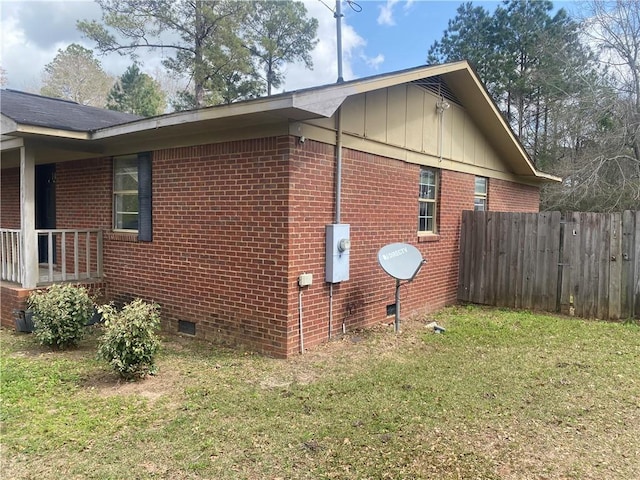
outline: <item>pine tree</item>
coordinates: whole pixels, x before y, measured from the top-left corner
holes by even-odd
[[[110,92],[107,98],[107,108],[113,110],[140,115],[146,117],[161,114],[165,108],[165,96],[158,84],[147,74],[140,72],[139,68],[136,64],[132,64],[124,73],[113,87]]]

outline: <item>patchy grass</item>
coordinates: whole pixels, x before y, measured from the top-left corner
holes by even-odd
[[[627,479],[640,477],[640,327],[470,307],[447,308],[431,318],[448,328],[445,334],[432,334],[423,327],[427,318],[402,322],[403,332],[396,336],[389,325],[351,334],[285,362],[174,337],[167,338],[158,360],[159,374],[139,383],[123,383],[95,358],[96,332],[70,352],[53,352],[36,345],[32,337],[1,330],[2,401],[0,407],[3,479],[154,479],[263,479],[417,479]]]

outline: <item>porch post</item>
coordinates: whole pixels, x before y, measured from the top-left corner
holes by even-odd
[[[20,147],[20,187],[21,229],[23,242],[22,255],[23,269],[22,288],[35,288],[39,277],[38,258],[38,245],[37,236],[35,230],[35,158],[32,150],[24,146]]]

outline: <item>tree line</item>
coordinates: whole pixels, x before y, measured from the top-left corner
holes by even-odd
[[[178,111],[270,95],[273,89],[281,86],[285,78],[283,68],[288,63],[301,62],[308,68],[312,68],[311,52],[317,43],[318,20],[309,18],[304,3],[297,1],[175,0],[96,0],[102,10],[102,21],[79,20],[76,27],[95,44],[95,51],[101,55],[114,53],[129,56],[134,63],[115,81],[103,69],[93,51],[75,43],[60,51],[45,68],[42,94],[69,99],[80,103],[149,116],[164,112],[167,108]],[[160,50],[169,55],[161,62],[169,77],[185,80],[189,87],[164,93],[158,81],[139,70],[141,59],[150,50]]]
[[[485,8],[470,3],[461,4],[440,40],[433,43],[428,51],[428,64],[467,59],[472,63],[505,118],[518,136],[537,168],[562,177],[562,183],[543,187],[541,208],[550,210],[611,211],[640,209],[640,0],[589,0],[583,3],[582,21],[573,20],[563,8],[555,12],[551,1],[506,0],[490,14]]]
[[[541,209],[588,211],[640,209],[640,0],[585,0],[578,20],[546,0],[505,0],[491,12],[470,2],[461,4],[442,36],[427,49],[428,65],[468,59],[538,169],[562,177],[562,183],[543,186]],[[283,66],[297,61],[312,69],[311,52],[317,43],[318,20],[309,18],[304,4],[298,1],[174,0],[96,0],[102,10],[102,21],[79,20],[76,27],[95,43],[95,53],[104,54],[117,53],[131,57],[133,63],[116,81],[106,74],[92,51],[74,43],[60,52],[46,67],[41,93],[83,103],[148,116],[171,110],[184,110],[269,95],[284,82]],[[163,60],[164,78],[180,78],[188,80],[188,88],[169,90],[139,68],[146,51],[159,49],[169,55]]]

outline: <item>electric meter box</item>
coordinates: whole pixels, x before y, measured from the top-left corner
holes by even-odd
[[[326,226],[326,282],[333,283],[338,283],[349,279],[349,261],[351,245],[350,242],[350,224],[331,224]]]

